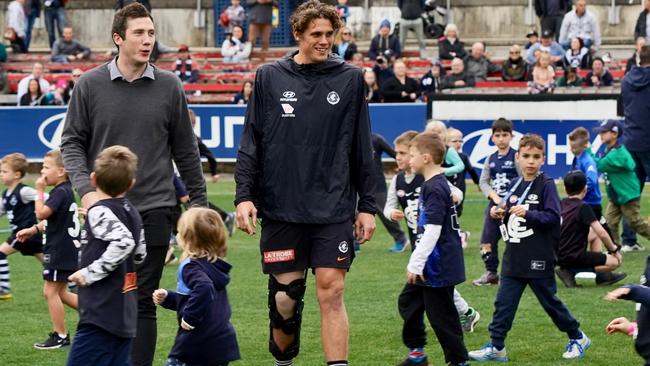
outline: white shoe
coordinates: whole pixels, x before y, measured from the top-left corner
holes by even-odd
[[[581,359],[584,357],[586,350],[591,346],[591,341],[583,331],[581,339],[570,339],[566,347],[566,351],[563,353],[562,357],[565,359]]]

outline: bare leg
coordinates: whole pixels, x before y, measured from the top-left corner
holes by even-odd
[[[348,338],[349,334],[348,319],[344,301],[344,292],[345,284],[344,282],[346,271],[345,269],[326,268],[316,268],[316,292],[320,307],[321,315],[321,336],[325,357],[327,361],[347,360],[348,356]]]
[[[59,296],[61,289],[67,287],[66,283],[45,281],[43,293],[46,300],[54,331],[62,335],[67,334],[65,326],[63,302]]]

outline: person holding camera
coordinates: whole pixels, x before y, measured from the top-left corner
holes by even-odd
[[[386,52],[390,50],[390,55],[396,59],[401,57],[401,48],[399,40],[397,36],[390,34],[391,24],[388,19],[384,19],[380,24],[378,33],[371,41],[368,56],[371,59],[377,59],[378,56],[382,54],[386,55]]]

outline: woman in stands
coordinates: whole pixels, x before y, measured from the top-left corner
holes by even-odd
[[[357,46],[354,41],[351,28],[345,26],[338,32],[332,50],[332,54],[337,54],[341,57],[346,61],[351,61],[354,54],[357,53]]]
[[[578,69],[589,69],[591,64],[591,54],[588,48],[584,46],[583,40],[579,37],[575,37],[571,40],[570,47],[566,52],[563,61],[565,67],[570,67]]]
[[[380,87],[378,83],[376,75],[372,69],[365,68],[363,73],[365,84],[364,92],[368,103],[378,103],[382,102],[380,91]]]
[[[457,26],[454,24],[448,24],[445,28],[444,35],[439,41],[439,58],[442,60],[452,60],[457,57],[463,59],[468,55],[464,48],[464,43],[459,40]]]
[[[253,86],[253,82],[250,80],[246,80],[248,81],[245,81],[242,87],[242,91],[234,96],[233,99],[233,104],[237,104],[244,105],[248,104],[249,101],[252,94]]]
[[[41,102],[43,98],[43,94],[40,88],[39,81],[38,79],[31,79],[28,84],[28,92],[21,97],[19,105],[24,106],[37,106],[41,105]]]
[[[247,41],[243,28],[238,25],[232,27],[232,32],[227,34],[227,36],[222,45],[221,52],[223,56],[223,63],[248,63],[252,47],[251,43]]]

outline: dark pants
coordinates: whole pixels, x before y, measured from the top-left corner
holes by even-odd
[[[511,329],[521,297],[526,287],[529,286],[546,312],[560,331],[567,333],[570,339],[576,339],[581,335],[579,322],[574,318],[561,300],[556,296],[557,288],[556,282],[554,277],[539,279],[518,278],[502,276],[495,302],[495,309],[492,321],[488,327],[491,337],[493,345],[498,348],[503,348],[508,331]]]
[[[559,36],[564,15],[558,15],[556,16],[546,16],[540,21],[541,25],[541,29],[543,33],[547,29],[552,31],[554,35],[555,41],[559,41]]]
[[[454,286],[438,288],[406,284],[401,293],[398,300],[398,307],[400,315],[404,321],[402,336],[404,344],[409,348],[423,348],[426,344],[426,330],[423,317],[425,312],[444,353],[446,363],[461,364],[468,360],[467,350],[464,343],[462,329],[457,311],[453,301]]]
[[[383,211],[386,203],[387,195],[387,190],[379,190],[374,194],[376,203],[377,214],[385,227],[395,242],[400,242],[404,243],[406,239],[405,233],[401,229],[399,223],[393,221],[383,215]]]
[[[31,11],[31,12],[27,17],[27,24],[25,40],[24,39],[26,50],[28,50],[31,42],[32,33],[34,24],[36,20],[40,15],[40,12]]]
[[[492,272],[497,273],[499,264],[498,245],[501,235],[499,227],[502,221],[492,219],[490,216],[490,211],[493,205],[491,200],[484,213],[485,217],[484,220],[483,231],[482,231],[480,244],[491,244],[491,252],[485,255],[482,255],[485,265],[486,270]]]
[[[48,34],[49,45],[51,49],[56,39],[55,27],[54,23],[56,23],[56,30],[60,39],[62,36],[63,30],[65,23],[65,10],[62,6],[57,8],[45,8],[44,13],[44,18],[46,29]]]
[[[642,152],[634,152],[630,151],[630,153],[635,162],[636,166],[636,170],[635,172],[640,183],[641,191],[643,191],[645,182],[648,177],[650,177],[650,151]],[[628,222],[624,218],[623,222],[622,245],[634,245],[637,241],[637,236],[635,231],[631,227]]]
[[[138,320],[137,333],[133,345],[133,366],[147,366],[152,365],[154,356],[157,337],[156,307],[152,299],[152,292],[158,288],[164,265],[165,258],[171,233],[171,208],[162,208],[147,211],[141,213],[144,229],[147,248],[147,255],[145,261],[138,266]]]
[[[67,361],[67,366],[130,366],[132,362],[130,358],[132,339],[118,337],[96,326],[89,324],[79,326],[75,335]]]

